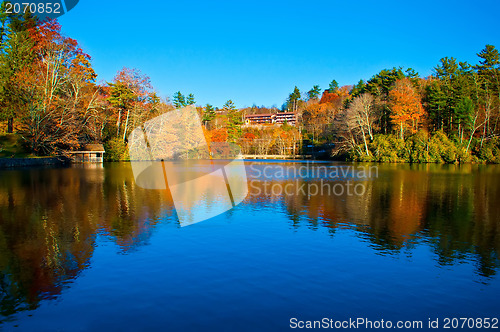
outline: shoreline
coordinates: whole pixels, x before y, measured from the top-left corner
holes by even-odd
[[[43,157],[39,158],[0,158],[0,169],[7,169],[29,167],[52,166],[66,166],[70,164],[70,160],[64,157]]]
[[[423,164],[460,165],[470,164],[473,165],[483,165],[494,164],[496,163],[478,162],[446,163],[441,163],[403,162],[358,161],[348,160],[317,159],[307,158],[303,158],[303,156],[296,156],[300,158],[290,158],[290,156],[282,156],[270,155],[265,158],[246,158],[251,155],[244,155],[243,160],[251,162],[254,161],[267,161],[300,162],[306,161],[319,162],[334,162],[332,161],[358,164],[359,163],[382,164]],[[22,158],[0,158],[0,170],[18,168],[41,167],[47,166],[58,167],[68,166],[73,164],[70,159],[61,156],[59,157]],[[123,160],[121,161],[114,161],[117,162],[129,162],[129,160]]]

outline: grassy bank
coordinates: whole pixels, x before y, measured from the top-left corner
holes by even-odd
[[[0,158],[36,158],[36,156],[34,155],[24,146],[22,137],[18,134],[0,134]]]

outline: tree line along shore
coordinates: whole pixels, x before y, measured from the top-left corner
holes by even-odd
[[[76,40],[61,33],[61,25],[55,20],[39,22],[29,15],[8,14],[0,10],[0,157],[24,157],[64,155],[90,143],[103,143],[107,160],[124,160],[128,158],[127,139],[132,130],[146,121],[169,111],[189,105],[196,105],[207,141],[238,143],[244,155],[312,155],[356,161],[438,163],[477,162],[500,163],[500,61],[498,49],[489,44],[477,53],[477,63],[462,62],[452,57],[442,58],[429,77],[421,77],[411,68],[383,69],[366,81],[360,80],[357,84],[340,86],[334,79],[325,90],[316,84],[307,92],[295,87],[280,107],[256,106],[237,108],[231,100],[219,107],[208,104],[197,106],[194,94],[173,93],[171,97],[160,97],[152,85],[149,77],[138,69],[124,68],[118,71],[112,81],[98,84],[91,60]]]

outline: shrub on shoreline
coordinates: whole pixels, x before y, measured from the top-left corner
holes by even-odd
[[[360,145],[358,149],[351,150],[349,154],[349,159],[353,161],[366,162],[397,162],[420,163],[466,163],[470,162],[489,163],[500,163],[500,138],[496,137],[488,140],[484,142],[482,147],[477,147],[472,151],[466,151],[464,144],[451,140],[443,131],[438,131],[430,135],[425,131],[419,131],[404,140],[392,134],[381,134],[375,135],[373,141],[368,144],[369,155],[366,154],[364,148]]]
[[[479,147],[478,152],[477,154],[479,159],[489,163],[500,163],[500,137],[495,137],[490,139],[489,139],[484,142],[482,147]]]
[[[117,137],[110,140],[105,143],[105,147],[106,153],[104,154],[106,162],[107,161],[122,161],[127,160],[129,159],[127,146],[123,140]]]

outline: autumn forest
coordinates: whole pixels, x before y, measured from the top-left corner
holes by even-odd
[[[382,70],[366,81],[361,80],[353,85],[340,86],[334,79],[325,91],[315,84],[309,91],[300,91],[296,86],[280,108],[259,106],[239,108],[230,100],[220,107],[197,105],[194,94],[175,92],[171,98],[162,98],[155,90],[148,76],[137,69],[125,68],[118,71],[111,82],[96,83],[97,76],[92,67],[91,58],[74,39],[63,35],[60,24],[56,20],[37,22],[33,17],[7,14],[2,10],[0,23],[0,135],[14,137],[29,156],[61,155],[74,150],[87,143],[104,143],[107,160],[124,160],[128,158],[127,139],[132,130],[146,121],[171,110],[189,105],[196,105],[208,141],[238,143],[245,155],[303,155],[323,151],[326,158],[340,158],[357,161],[436,163],[487,162],[500,163],[500,59],[498,50],[490,44],[477,51],[477,63],[462,62],[452,57],[442,58],[429,77],[421,77],[413,69],[395,68]],[[249,125],[245,120],[248,115],[277,113],[290,112],[296,116],[296,123]]]

